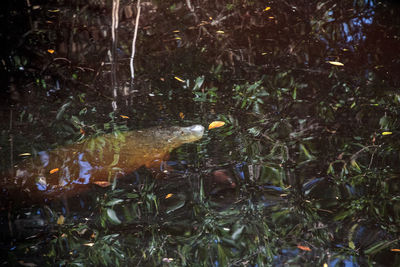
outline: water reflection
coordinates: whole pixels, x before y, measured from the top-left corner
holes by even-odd
[[[50,190],[49,185],[67,186],[75,183],[79,198],[65,199],[78,205],[67,205],[47,198],[40,218],[18,207],[24,203],[30,211],[35,209],[31,199],[21,199],[10,206],[2,204],[2,232],[15,223],[19,231],[36,237],[19,242],[9,251],[10,259],[35,257],[35,250],[25,250],[29,247],[51,251],[45,259],[52,264],[60,258],[73,264],[93,262],[154,266],[167,261],[177,265],[259,266],[288,264],[330,266],[399,265],[398,247],[399,199],[398,115],[399,111],[399,6],[386,1],[323,1],[319,3],[247,1],[143,1],[135,60],[136,78],[134,86],[130,86],[129,59],[136,12],[136,4],[121,1],[115,70],[110,67],[110,43],[111,5],[73,1],[66,5],[59,1],[28,7],[9,4],[6,15],[0,17],[16,31],[8,31],[1,60],[9,90],[0,91],[3,103],[0,161],[4,169],[21,161],[16,155],[75,142],[80,135],[138,128],[161,124],[186,125],[200,122],[205,125],[216,119],[225,120],[226,127],[208,132],[206,137],[191,147],[189,154],[184,146],[173,152],[173,162],[188,162],[182,166],[173,166],[180,171],[167,170],[162,176],[143,168],[130,175],[136,179],[119,183],[114,190],[102,191],[92,199],[77,188],[99,174],[106,181],[116,175],[130,173],[140,165],[129,161],[131,157],[140,158],[141,165],[159,165],[161,157],[149,164],[147,143],[154,144],[156,139],[135,138],[134,152],[129,152],[123,140],[117,146],[103,147],[100,142],[87,150],[70,146],[75,154],[39,153],[37,170],[25,172],[21,184],[34,183],[40,191]],[[24,225],[48,226],[49,245],[37,246],[41,238],[35,232],[23,229]],[[2,187],[2,198],[8,199],[17,191],[9,185]],[[111,76],[116,76],[116,94],[110,91]],[[58,223],[60,209],[70,224]],[[118,104],[119,110],[111,110],[111,101]],[[105,153],[109,155],[104,161],[97,159]],[[54,180],[48,172],[57,169]],[[72,252],[64,247],[79,247]]]

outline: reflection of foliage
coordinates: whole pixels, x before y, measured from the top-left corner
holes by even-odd
[[[138,94],[128,93],[138,105],[127,105],[124,110],[133,120],[129,126],[175,121],[171,114],[185,113],[185,123],[193,122],[187,116],[195,110],[206,122],[219,111],[229,127],[210,132],[189,158],[183,148],[177,152],[179,160],[196,159],[196,173],[185,170],[184,179],[150,182],[141,175],[138,183],[99,194],[86,205],[92,209],[89,215],[78,209],[63,225],[55,225],[57,211],[63,209],[55,206],[51,216],[46,212],[48,227],[30,241],[17,242],[15,250],[7,252],[11,261],[19,256],[34,258],[38,251],[49,251],[45,260],[48,264],[153,265],[167,264],[176,266],[189,265],[304,265],[343,264],[347,261],[358,265],[399,263],[399,257],[388,249],[399,248],[400,209],[398,180],[399,174],[399,71],[398,18],[388,21],[393,8],[384,8],[387,4],[374,1],[350,1],[338,4],[334,1],[309,3],[280,1],[270,3],[270,10],[263,1],[201,1],[192,1],[193,11],[181,1],[148,1],[144,7],[137,46]],[[18,122],[14,124],[14,132],[30,133],[26,139],[15,133],[13,141],[19,152],[31,151],[25,139],[34,140],[45,148],[60,142],[78,140],[84,133],[96,134],[125,128],[127,123],[115,118],[116,114],[100,107],[108,99],[107,37],[99,33],[107,32],[107,6],[90,6],[79,0],[49,15],[47,7],[32,12],[33,19],[46,25],[41,16],[52,22],[51,26],[14,37],[19,46],[6,45],[10,56],[3,56],[11,86],[9,99],[16,102]],[[133,3],[122,1],[124,11],[119,38],[120,52],[119,77],[123,82],[129,76],[127,65],[132,29],[129,13],[134,13]],[[204,174],[220,166],[232,168],[238,187],[224,195],[222,190],[203,188]],[[9,166],[8,132],[1,131],[2,166]],[[22,213],[39,222],[33,207],[29,211],[13,210],[16,219]],[[34,91],[27,104],[23,100],[23,90]],[[57,44],[54,55],[47,52],[49,42]],[[344,67],[328,65],[331,60],[343,61]],[[185,84],[173,77],[184,77]],[[68,16],[77,13],[73,20]]]

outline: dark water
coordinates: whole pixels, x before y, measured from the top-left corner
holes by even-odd
[[[112,34],[112,1],[77,1],[5,1],[0,17],[2,28],[1,73],[0,166],[2,171],[0,204],[1,242],[1,264],[6,265],[31,264],[42,265],[243,266],[399,266],[400,178],[399,136],[400,88],[400,5],[387,1],[320,1],[142,1],[134,61],[135,77],[132,84],[129,64],[137,10],[136,2],[120,1],[118,27],[113,43]],[[81,185],[49,195],[38,195],[27,184],[35,185],[37,177],[21,180],[9,178],[16,164],[24,164],[36,154],[85,140],[88,136],[160,126],[201,124],[206,127],[214,120],[225,121],[225,126],[207,131],[201,140],[183,145],[171,152],[168,172],[157,172],[143,167],[104,188],[94,184]]]

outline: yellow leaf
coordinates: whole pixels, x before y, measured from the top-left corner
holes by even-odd
[[[129,119],[129,117],[124,115],[120,115],[120,117],[125,119]]]
[[[216,31],[216,33],[220,34],[224,34],[225,32],[221,30],[217,30],[219,31]]]
[[[175,37],[176,40],[181,40],[181,37]]]
[[[50,175],[51,174],[55,173],[59,171],[59,168],[55,168],[49,171]]]
[[[181,31],[179,30],[174,30],[173,32],[175,33],[179,33]]]
[[[66,218],[62,215],[60,215],[57,220],[57,224],[60,225],[62,225],[64,223],[65,219]]]
[[[270,19],[274,19],[276,17],[271,16],[267,17]]]
[[[332,65],[339,66],[344,66],[344,64],[340,62],[336,61],[328,61],[326,62]]]
[[[56,51],[53,49],[48,49],[47,52],[51,54],[52,54]]]
[[[21,153],[23,154],[19,154],[19,156],[29,156],[32,154],[30,153]]]
[[[270,10],[272,8],[270,7],[267,7],[263,10],[264,12]]]
[[[165,198],[166,199],[167,199],[173,196],[173,195],[174,194],[170,193],[166,195]]]
[[[179,81],[183,83],[186,82],[180,78],[176,76],[174,78]]]
[[[391,249],[391,251],[396,252],[400,252],[400,249]]]
[[[213,121],[209,126],[208,128],[209,130],[215,128],[221,127],[226,124],[224,123],[226,122],[220,121]]]
[[[390,135],[393,133],[389,131],[384,131],[386,132],[382,132],[382,135]]]
[[[95,244],[93,243],[86,243],[82,245],[86,246],[91,247]]]
[[[325,263],[324,262],[323,267],[328,267],[328,265],[329,264]]]
[[[185,115],[181,112],[180,111],[179,115],[181,119],[184,119]]]

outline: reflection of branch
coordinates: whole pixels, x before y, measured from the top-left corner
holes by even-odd
[[[194,12],[194,8],[191,4],[190,0],[186,0],[187,7],[188,7],[191,12]]]
[[[116,29],[118,28],[119,18],[119,0],[113,0],[112,19],[112,27],[111,31],[112,37],[112,41],[111,64],[111,78],[113,91],[113,95],[114,99],[112,102],[112,106],[114,111],[117,109],[117,105],[116,100],[117,96],[116,73],[116,54],[117,38],[117,34]]]
[[[141,8],[140,4],[140,0],[138,0],[137,3],[137,13],[136,17],[134,35],[132,41],[132,52],[130,60],[131,79],[132,84],[133,83],[134,75],[134,64],[133,66],[135,51],[135,46],[137,35],[139,20]]]
[[[9,138],[10,144],[10,159],[11,169],[10,167],[12,174],[11,172],[12,177],[14,175],[13,152],[13,136],[12,131],[13,123],[12,125],[13,119],[13,111],[14,110],[10,109],[10,117],[9,132],[10,140]]]

